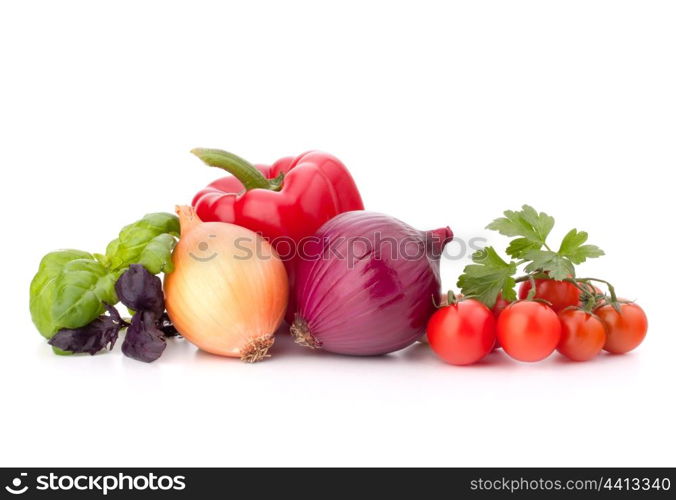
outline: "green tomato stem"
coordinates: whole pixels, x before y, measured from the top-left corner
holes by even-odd
[[[588,278],[580,278],[576,280],[578,281],[585,282],[594,281],[605,284],[607,287],[611,297],[611,301],[614,303],[618,302],[615,289],[613,285],[609,282],[608,281],[596,278],[590,278],[592,277]]]
[[[531,287],[527,295],[526,300],[531,301],[534,299],[536,292],[536,283],[534,278],[532,274],[528,276]]]

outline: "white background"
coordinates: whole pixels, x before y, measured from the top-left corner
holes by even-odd
[[[675,465],[673,278],[673,171],[676,161],[676,5],[666,1],[368,2],[73,2],[3,2],[0,11],[0,185],[3,210],[0,451],[0,466],[356,465],[568,466]],[[585,265],[582,272],[612,279],[622,296],[638,300],[650,317],[650,331],[644,344],[627,356],[607,356],[585,364],[568,363],[557,355],[536,365],[520,364],[496,353],[478,366],[462,368],[441,364],[424,345],[382,358],[360,359],[308,352],[281,338],[271,360],[251,366],[201,353],[186,343],[171,343],[162,359],[150,366],[124,358],[119,350],[96,357],[56,357],[32,326],[28,312],[28,285],[43,253],[65,246],[100,252],[122,226],[152,211],[170,211],[219,174],[187,153],[194,146],[222,147],[260,164],[315,148],[335,153],[351,168],[368,208],[392,214],[423,230],[450,224],[459,238],[484,236],[503,248],[506,241],[481,229],[504,210],[527,202],[557,217],[556,238],[572,227],[587,230],[608,255]],[[465,259],[443,262],[444,288],[453,287]]]

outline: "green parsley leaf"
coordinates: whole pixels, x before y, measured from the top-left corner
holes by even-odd
[[[595,258],[604,255],[604,252],[598,247],[594,245],[584,245],[588,238],[588,233],[584,231],[577,232],[577,229],[573,229],[566,234],[561,243],[558,254],[567,257],[574,264],[580,264],[586,261],[587,258]]]
[[[490,308],[494,306],[499,292],[508,301],[516,300],[514,275],[517,270],[516,263],[504,261],[491,246],[476,252],[472,255],[473,264],[466,266],[457,283],[463,294],[475,298]]]
[[[540,249],[545,243],[547,237],[551,231],[554,225],[554,218],[543,212],[538,212],[532,207],[528,205],[523,205],[521,211],[506,210],[503,217],[496,219],[487,226],[487,229],[498,231],[501,234],[511,237],[520,237],[512,242],[508,248],[507,253],[514,258],[524,258],[527,253],[531,251]]]
[[[546,250],[532,250],[525,255],[525,259],[531,261],[525,268],[525,271],[529,273],[539,271],[547,272],[552,279],[556,280],[563,280],[570,276],[575,276],[575,271],[574,266],[569,258],[552,251]]]
[[[512,240],[506,250],[506,253],[514,258],[518,259],[522,259],[529,251],[534,250],[538,250],[542,247],[541,243],[532,241],[526,238],[517,238]]]

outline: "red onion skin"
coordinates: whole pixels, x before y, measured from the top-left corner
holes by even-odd
[[[315,235],[315,244],[309,253],[315,257],[300,260],[297,269],[296,297],[298,306],[293,330],[299,343],[303,343],[297,334],[303,330],[310,335],[309,345],[334,353],[350,355],[381,355],[399,350],[413,343],[424,334],[427,321],[436,309],[440,294],[439,259],[445,244],[452,240],[453,235],[449,227],[427,232],[419,231],[396,219],[385,215],[363,211],[354,211],[340,214],[323,225]],[[371,252],[353,260],[351,270],[349,259],[322,256],[322,252],[330,253],[329,247],[346,255],[348,246],[347,238],[365,238],[371,242]],[[390,244],[382,243],[380,252],[375,250],[376,233],[381,234],[381,240],[392,238],[395,242],[410,241],[408,249],[419,249],[418,258],[393,257]]]

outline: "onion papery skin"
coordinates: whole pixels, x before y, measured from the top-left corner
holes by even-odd
[[[439,259],[445,245],[454,236],[448,227],[428,232],[419,231],[394,218],[373,212],[354,211],[338,215],[320,228],[307,255],[298,263],[296,292],[297,311],[291,331],[298,343],[339,354],[364,356],[385,354],[402,349],[423,336],[427,321],[434,312],[440,298]],[[394,255],[387,244],[377,245],[378,233],[382,241],[408,241],[414,250],[418,247],[419,258],[405,258]],[[357,239],[365,243],[354,253],[353,259],[336,257],[335,253],[346,255],[350,245],[355,246]]]
[[[165,277],[165,297],[167,313],[179,333],[202,350],[218,355],[241,358],[246,361],[256,361],[265,357],[273,342],[273,335],[281,323],[288,301],[288,280],[284,265],[267,241],[252,231],[232,224],[216,222],[204,223],[198,220],[193,225],[186,221],[185,211],[189,212],[191,217],[197,218],[191,207],[179,207],[185,212],[181,214],[181,237],[173,253],[174,270]],[[253,254],[248,258],[234,258],[245,255],[247,249]],[[217,256],[207,260],[212,254]]]

